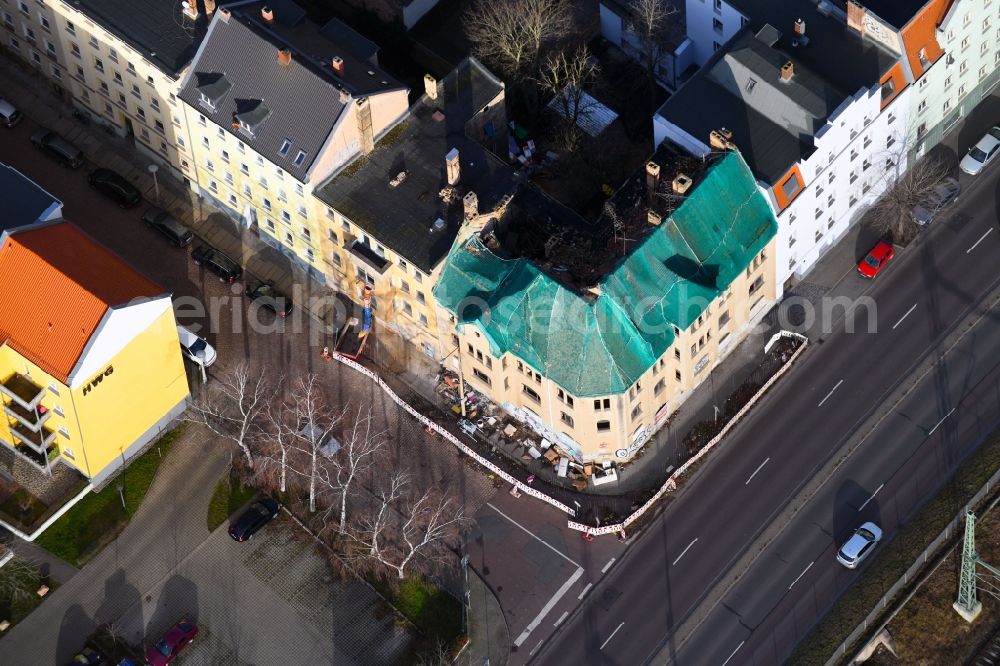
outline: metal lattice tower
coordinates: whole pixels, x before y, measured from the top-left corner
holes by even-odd
[[[979,560],[975,545],[975,514],[970,510],[966,515],[965,533],[963,545],[958,597],[953,607],[963,619],[971,623],[981,611],[982,606],[977,597],[976,567]]]

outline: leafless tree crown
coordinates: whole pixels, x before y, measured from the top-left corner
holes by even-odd
[[[570,7],[566,0],[478,0],[471,8],[465,18],[465,30],[467,36],[473,44],[475,53],[510,77],[519,74],[534,75],[545,52],[569,33],[572,26]]]

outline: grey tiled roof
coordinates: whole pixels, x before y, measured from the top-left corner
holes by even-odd
[[[71,4],[134,48],[164,72],[176,77],[194,56],[205,32],[209,20],[202,14],[196,22],[184,16],[180,0],[73,0]]]
[[[6,230],[34,223],[42,217],[47,217],[55,207],[60,207],[63,203],[10,165],[0,164],[0,197],[4,202],[4,213],[0,227],[0,231]]]
[[[339,45],[356,58],[367,61],[377,62],[376,56],[379,51],[379,46],[366,38],[339,19],[333,18],[321,28],[320,33],[327,39]]]
[[[404,127],[391,132],[377,144],[375,150],[334,176],[316,191],[316,196],[384,244],[427,273],[449,252],[464,215],[462,196],[470,190],[476,192],[480,211],[492,210],[502,197],[515,189],[515,177],[510,167],[464,133],[465,122],[499,92],[499,82],[472,59],[467,59],[443,81],[444,99],[434,103],[425,97],[413,106]],[[459,151],[461,175],[458,196],[449,204],[438,195],[446,185],[445,155],[454,147]],[[389,182],[405,170],[406,178],[393,187]],[[444,229],[434,229],[437,219],[445,220]],[[434,115],[440,105],[444,117]]]

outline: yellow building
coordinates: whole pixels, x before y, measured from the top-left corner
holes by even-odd
[[[739,153],[721,153],[703,161],[661,146],[644,170],[628,181],[612,199],[618,218],[590,225],[531,188],[521,189],[498,222],[481,227],[468,223],[457,238],[433,291],[438,311],[442,359],[461,374],[466,384],[582,462],[625,462],[632,457],[775,302],[774,238],[778,224]]]
[[[61,221],[6,231],[0,239],[0,279],[6,288],[0,292],[0,388],[6,418],[0,426],[0,442],[45,473],[58,461],[75,468],[97,485],[136,454],[184,410],[189,393],[169,294],[69,222]]]
[[[183,103],[195,180],[192,187],[247,226],[259,232],[261,239],[297,261],[312,277],[325,282],[326,273],[320,252],[325,222],[317,217],[313,191],[317,184],[361,154],[370,152],[377,140],[407,112],[408,89],[378,68],[373,55],[359,58],[349,47],[353,42],[333,39],[328,26],[321,29],[298,13],[292,15],[294,4],[243,3],[216,11],[203,42],[181,86],[179,97]]]

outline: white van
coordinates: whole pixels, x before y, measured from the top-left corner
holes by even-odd
[[[10,103],[4,99],[0,98],[0,124],[1,124],[9,128],[16,126],[23,118],[22,114]]]

